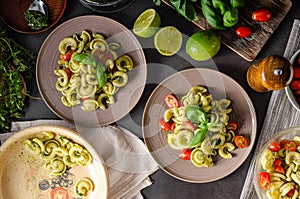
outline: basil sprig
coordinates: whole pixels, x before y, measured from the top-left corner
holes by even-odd
[[[195,135],[194,135],[189,144],[190,149],[191,148],[196,146],[204,140],[205,138],[209,127],[213,125],[213,124],[208,122],[207,114],[206,113],[200,106],[196,105],[192,105],[188,106],[185,113],[187,118],[188,119],[193,123],[198,126],[198,128]]]
[[[93,55],[84,53],[80,53],[73,56],[73,60],[80,62],[84,64],[91,65],[95,66],[96,73],[95,74],[98,84],[99,89],[100,88],[104,86],[106,84],[107,78],[106,68],[104,67],[102,63],[96,61],[95,57]]]

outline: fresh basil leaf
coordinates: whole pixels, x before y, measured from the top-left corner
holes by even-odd
[[[158,6],[162,5],[161,4],[161,0],[153,0],[153,3]]]
[[[189,144],[190,149],[191,148],[196,146],[203,141],[206,136],[208,129],[206,126],[205,128],[197,130],[195,135],[193,137]]]
[[[190,21],[197,20],[198,20],[197,14],[193,4],[191,0],[170,0],[170,2],[173,6],[177,12],[178,13]]]
[[[207,116],[205,111],[201,109],[198,105],[191,105],[189,106],[188,106],[185,113],[187,118],[193,123],[199,125],[203,123],[206,125],[207,123]]]
[[[238,21],[238,10],[236,8],[232,8],[230,9],[224,13],[223,18],[223,22],[225,27],[231,27],[235,25]]]
[[[76,61],[80,62],[84,64],[90,65],[94,65],[94,66],[96,65],[96,61],[93,55],[84,53],[79,53],[81,54],[75,54],[72,59]]]
[[[96,70],[96,78],[98,83],[98,87],[100,88],[104,86],[106,83],[107,79],[107,75],[105,71],[100,65],[97,65]]]

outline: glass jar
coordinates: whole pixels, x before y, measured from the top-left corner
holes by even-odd
[[[262,60],[250,66],[247,72],[247,81],[250,87],[255,91],[260,92],[264,92],[272,90],[279,90],[289,85],[292,79],[293,75],[293,70],[292,65],[289,60],[282,56],[278,55],[272,55],[266,57]]]

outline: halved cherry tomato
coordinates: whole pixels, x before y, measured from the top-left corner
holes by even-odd
[[[244,148],[248,146],[249,144],[247,138],[241,135],[236,135],[234,138],[235,145],[239,148]]]
[[[65,71],[67,73],[68,79],[70,79],[72,75],[72,73],[70,69],[68,68],[66,68]]]
[[[285,175],[285,173],[286,173],[284,168],[281,166],[277,166],[276,168],[275,166],[275,171],[281,173]]]
[[[269,173],[265,171],[261,171],[263,172],[260,172],[259,177],[259,183],[262,188],[266,190],[269,190],[270,188],[271,178]]]
[[[190,158],[192,151],[191,149],[182,149],[180,153],[179,157],[184,160],[190,160]]]
[[[296,78],[300,78],[300,67],[293,67],[293,77]]]
[[[300,90],[300,79],[293,79],[290,84],[290,88],[294,90]]]
[[[74,52],[74,50],[71,50],[69,51],[65,54],[61,54],[61,56],[60,56],[62,60],[67,61],[69,61],[70,60],[72,55]]]
[[[83,101],[90,99],[91,98],[81,98],[82,102]]]
[[[175,130],[176,126],[176,122],[173,122],[171,125],[170,129],[173,131]]]
[[[51,199],[55,199],[59,198],[64,199],[68,199],[68,194],[67,190],[61,187],[56,187],[58,188],[54,188],[51,192],[50,194],[51,198]]]
[[[165,101],[167,105],[169,108],[180,107],[180,102],[175,95],[171,94],[169,94],[165,97]]]
[[[248,27],[244,26],[240,26],[236,29],[235,33],[236,31],[236,35],[242,38],[248,37],[251,36],[252,32],[252,29]]]
[[[188,120],[182,122],[182,127],[185,129],[192,131],[196,130],[196,129],[195,125],[190,121]]]
[[[274,162],[274,166],[275,168],[279,166],[282,166],[283,161],[279,158],[276,158]]]
[[[160,118],[158,122],[158,123],[161,128],[161,129],[166,131],[171,129],[171,126],[169,122],[167,122],[162,118]]]
[[[236,131],[238,127],[237,122],[233,121],[232,121],[228,122],[228,124],[226,125],[226,129],[229,130],[231,130],[235,132]]]
[[[294,188],[290,190],[286,195],[287,196],[291,198],[292,198],[295,192],[295,189]]]
[[[282,149],[283,148],[289,151],[296,151],[298,146],[297,147],[297,143],[295,141],[286,139],[284,139],[280,141],[280,145]]]
[[[272,14],[269,10],[265,9],[257,9],[259,10],[254,10],[256,11],[252,12],[252,19],[255,21],[261,22],[265,22],[269,21],[272,17]]]
[[[281,143],[275,141],[271,143],[269,149],[273,152],[277,152],[281,149],[280,144]]]

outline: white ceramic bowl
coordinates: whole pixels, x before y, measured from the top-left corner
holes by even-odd
[[[285,88],[286,94],[287,96],[291,103],[292,103],[293,107],[295,107],[299,112],[300,110],[300,106],[298,102],[297,101],[292,89],[291,90],[290,86],[288,86]],[[299,55],[300,53],[300,49],[296,51],[290,60],[291,63],[294,64],[296,60],[296,59]]]
[[[263,171],[265,171],[262,167],[261,163],[262,157],[265,151],[270,147],[271,143],[275,141],[280,142],[280,140],[286,139],[290,139],[291,140],[296,136],[300,136],[300,126],[295,126],[297,127],[291,127],[280,131],[272,136],[269,140],[265,142],[258,152],[255,159],[255,163],[253,171],[253,175],[254,177],[253,181],[256,192],[258,196],[258,198],[263,199],[269,199],[266,194],[266,190],[265,190],[260,186],[259,181],[259,173]]]
[[[109,186],[107,169],[102,158],[90,144],[81,136],[76,132],[70,129],[61,126],[51,125],[41,125],[27,128],[18,132],[5,141],[0,148],[0,199],[19,198],[41,198],[50,198],[50,194],[54,198],[65,198],[65,194],[69,195],[69,198],[74,198],[78,196],[75,193],[75,183],[84,176],[92,180],[94,184],[94,190],[89,194],[88,198],[107,199]],[[24,140],[36,137],[40,137],[41,132],[45,132],[43,131],[53,132],[58,140],[62,136],[72,141],[81,145],[89,151],[93,158],[92,162],[86,166],[75,166],[69,169],[63,175],[56,177],[50,177],[49,175],[50,171],[44,167],[46,163],[38,155],[34,155],[24,148]]]

